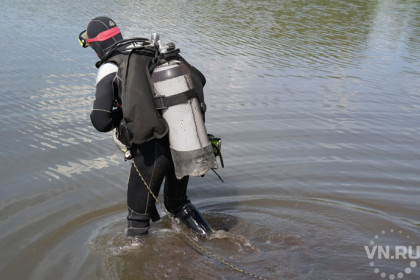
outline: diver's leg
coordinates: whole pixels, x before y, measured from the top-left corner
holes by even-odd
[[[179,218],[185,225],[194,231],[194,232],[202,237],[205,237],[212,232],[211,228],[204,218],[192,203],[188,203],[183,206],[175,210],[173,214],[175,218]]]
[[[212,232],[211,228],[199,212],[192,203],[188,200],[187,195],[188,176],[181,178],[183,179],[178,180],[175,176],[173,169],[172,169],[165,178],[164,198],[165,206],[169,212],[173,213],[175,217],[180,219],[182,222],[199,235],[203,237]]]
[[[128,215],[127,218],[128,221],[127,236],[133,236],[145,234],[147,233],[150,227],[150,218],[154,221],[158,220],[159,216],[155,205],[155,201],[141,177],[143,177],[144,180],[148,185],[155,196],[157,197],[164,177],[164,174],[159,166],[160,164],[158,152],[156,145],[156,141],[153,140],[142,145],[135,147],[135,152],[134,163],[131,168],[128,185],[127,196]]]
[[[186,176],[179,180],[176,177],[172,171],[170,175],[169,173],[165,178],[164,191],[164,203],[167,210],[172,213],[177,209],[181,207],[190,202],[187,196],[187,186],[190,177]]]

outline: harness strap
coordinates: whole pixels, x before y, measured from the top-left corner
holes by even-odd
[[[154,97],[154,102],[157,110],[166,109],[169,107],[180,104],[184,104],[185,103],[189,100],[193,98],[197,97],[197,95],[194,89],[189,89],[189,90],[170,96],[165,96],[159,95]]]

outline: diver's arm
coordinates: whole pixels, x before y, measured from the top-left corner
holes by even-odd
[[[99,69],[97,78],[96,87],[95,99],[93,105],[93,109],[90,116],[93,126],[99,131],[103,132],[107,132],[113,129],[114,125],[113,117],[114,113],[112,111],[114,101],[113,88],[113,82],[117,71],[117,67],[112,64],[105,64]]]

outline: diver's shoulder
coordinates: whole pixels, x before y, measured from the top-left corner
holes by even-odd
[[[118,66],[115,63],[111,62],[106,62],[99,67],[96,79],[96,84],[98,84],[102,79],[111,74],[116,74],[118,70]]]

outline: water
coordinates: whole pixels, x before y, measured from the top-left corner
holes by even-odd
[[[244,276],[195,251],[166,217],[153,225],[150,235],[132,245],[124,236],[126,221],[125,191],[129,166],[115,148],[110,135],[96,132],[90,123],[89,116],[94,96],[95,56],[92,50],[79,48],[77,36],[94,16],[108,15],[118,23],[124,36],[148,36],[152,32],[159,32],[163,40],[174,41],[188,60],[206,75],[207,129],[223,139],[223,151],[226,168],[218,171],[224,180],[224,185],[211,172],[203,178],[192,178],[189,189],[190,198],[218,232],[212,239],[198,241],[200,245],[241,268],[269,279],[419,279],[420,261],[413,256],[409,259],[368,258],[366,254],[376,246],[420,245],[420,143],[420,1],[295,1],[124,1],[47,1],[5,0],[0,11],[1,43],[0,93],[2,98],[0,194],[0,269],[2,279],[240,279]]]

